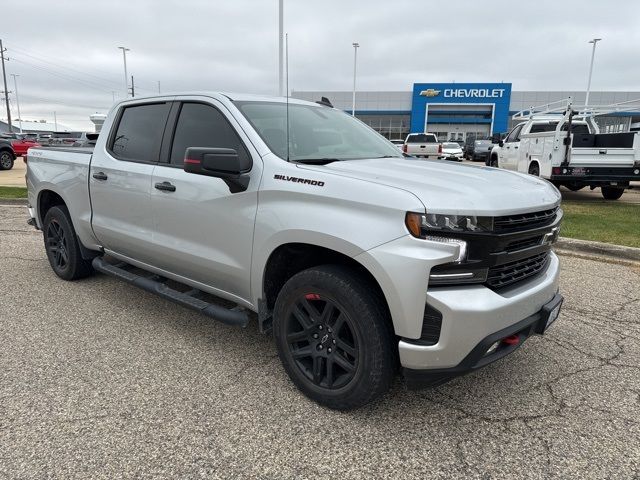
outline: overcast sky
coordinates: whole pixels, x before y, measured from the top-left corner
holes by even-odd
[[[348,90],[352,89],[353,42],[358,40],[358,90],[410,91],[414,82],[512,82],[514,90],[585,90],[591,51],[588,39],[600,36],[591,90],[640,90],[640,1],[508,1],[343,0],[303,1],[285,0],[285,30],[289,35],[289,90]],[[56,110],[59,123],[75,128],[91,129],[88,114],[108,111],[113,99],[124,96],[124,80],[121,44],[131,49],[128,55],[129,73],[135,76],[136,93],[143,95],[156,93],[159,80],[162,91],[211,90],[277,94],[277,0],[155,0],[111,0],[99,2],[83,0],[12,2],[4,0],[0,10],[3,20],[0,34],[8,53],[7,74],[17,73],[22,115],[25,120],[52,119]],[[17,116],[15,98],[11,99],[13,115]],[[9,90],[14,90],[13,77],[8,76]],[[3,104],[0,118],[6,117]]]

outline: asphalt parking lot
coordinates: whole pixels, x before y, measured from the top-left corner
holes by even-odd
[[[3,292],[0,296],[0,478],[191,478],[195,477],[240,478],[640,478],[640,269],[563,257],[562,291],[566,298],[562,316],[545,337],[533,338],[511,356],[480,371],[431,390],[408,392],[400,379],[383,401],[354,412],[340,413],[321,408],[300,395],[282,371],[271,339],[261,336],[253,323],[245,331],[220,324],[101,274],[72,284],[59,280],[48,267],[40,234],[26,225],[24,206],[0,206],[0,268]]]

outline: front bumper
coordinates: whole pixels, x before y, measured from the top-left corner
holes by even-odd
[[[559,261],[555,253],[549,252],[549,265],[544,271],[529,279],[498,293],[482,285],[470,286],[428,288],[426,302],[442,314],[442,323],[438,342],[433,345],[423,345],[406,338],[399,341],[399,352],[401,364],[405,369],[422,370],[424,374],[435,373],[446,369],[455,371],[466,366],[465,360],[486,338],[504,330],[514,328],[526,321],[535,322],[534,316],[555,297],[558,291],[559,275]]]
[[[487,336],[475,346],[471,352],[455,367],[439,369],[414,369],[404,368],[404,375],[408,388],[415,389],[440,385],[456,377],[472,372],[504,357],[512,353],[518,348],[533,334],[543,334],[549,323],[549,317],[554,308],[560,308],[564,297],[557,293],[540,311],[512,325]],[[491,353],[487,353],[489,349],[498,344]],[[550,320],[555,322],[555,317]]]

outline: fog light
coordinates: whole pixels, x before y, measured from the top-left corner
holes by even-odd
[[[494,342],[487,350],[485,354],[485,355],[489,355],[495,352],[500,344],[500,341],[496,341],[498,342]]]
[[[633,173],[636,175],[640,174],[640,169],[635,169]]]

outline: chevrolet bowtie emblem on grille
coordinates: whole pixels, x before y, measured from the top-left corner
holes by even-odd
[[[558,227],[554,227],[551,231],[545,234],[542,238],[541,245],[549,245],[554,244],[557,239],[559,235],[559,229]]]
[[[431,89],[423,90],[420,92],[420,96],[433,97],[434,97],[440,94],[440,92],[442,91],[433,89],[429,88]]]

